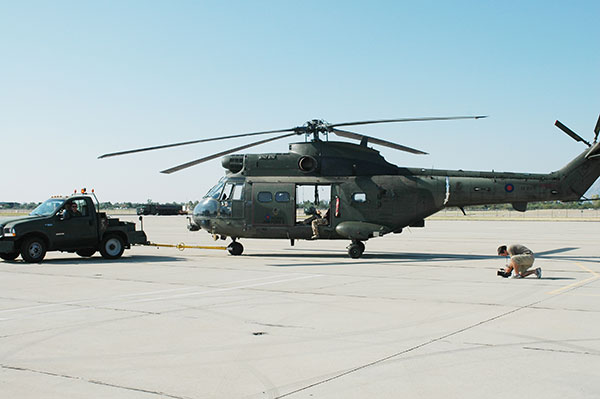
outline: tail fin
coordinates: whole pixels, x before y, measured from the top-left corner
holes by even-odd
[[[563,200],[579,200],[583,195],[594,183],[600,175],[600,142],[592,144],[591,148],[586,150],[564,167],[558,171],[561,182],[563,196]]]

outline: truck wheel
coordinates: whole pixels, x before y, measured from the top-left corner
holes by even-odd
[[[46,252],[46,246],[45,242],[42,238],[36,237],[26,239],[21,246],[21,256],[25,262],[30,263],[41,263],[45,256]]]
[[[102,256],[107,259],[115,259],[120,258],[124,251],[124,244],[123,240],[120,236],[116,235],[108,235],[103,238],[100,248],[100,252]]]
[[[80,249],[76,251],[77,255],[81,256],[82,257],[90,257],[94,255],[96,251],[96,249],[92,248],[83,248],[85,249]]]
[[[14,260],[19,256],[19,252],[15,252],[13,253],[0,253],[0,258],[4,259],[2,260],[10,261]]]

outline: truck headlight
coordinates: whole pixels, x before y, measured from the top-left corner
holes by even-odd
[[[16,235],[15,229],[14,227],[12,228],[4,228],[4,236],[7,237],[15,237]]]

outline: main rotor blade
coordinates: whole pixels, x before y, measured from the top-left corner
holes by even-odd
[[[421,154],[425,155],[429,153],[398,144],[373,137],[334,128],[332,132],[339,136],[355,139],[361,141],[361,146],[364,140],[364,146],[368,142],[380,145],[407,152],[415,154]]]
[[[376,124],[381,123],[404,122],[429,121],[455,120],[462,119],[478,119],[485,118],[488,116],[457,116],[453,117],[430,117],[412,118],[390,119],[378,120],[362,121],[352,122],[348,122],[333,124],[328,125],[331,127],[346,126],[357,125]]]
[[[556,120],[555,125],[556,126],[576,141],[585,143],[588,147],[591,147],[591,144],[585,140],[580,136],[569,128],[560,122],[560,121]]]
[[[596,125],[594,131],[596,140],[600,132],[600,114]]]
[[[273,141],[284,138],[292,136],[297,133],[294,132],[259,141],[254,143],[248,144],[227,150],[202,158],[179,165],[165,170],[161,171],[161,173],[170,174],[180,170],[185,169],[190,167],[231,153],[249,148],[255,146]]]
[[[266,134],[287,132],[296,131],[297,127],[288,129],[265,131],[248,133],[203,139],[189,141],[162,145],[142,148],[117,152],[112,153],[104,154],[98,157],[99,159],[104,158],[128,154],[147,151],[162,149],[193,144],[204,142],[214,141],[235,138],[259,135]]]

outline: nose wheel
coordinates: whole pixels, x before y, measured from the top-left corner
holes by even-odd
[[[347,247],[348,253],[348,254],[351,258],[356,259],[361,257],[365,249],[365,247],[364,243],[358,240],[353,240],[351,244]]]
[[[242,254],[244,248],[243,247],[239,242],[235,241],[234,241],[228,245],[227,248],[228,252],[232,255],[237,256]]]

